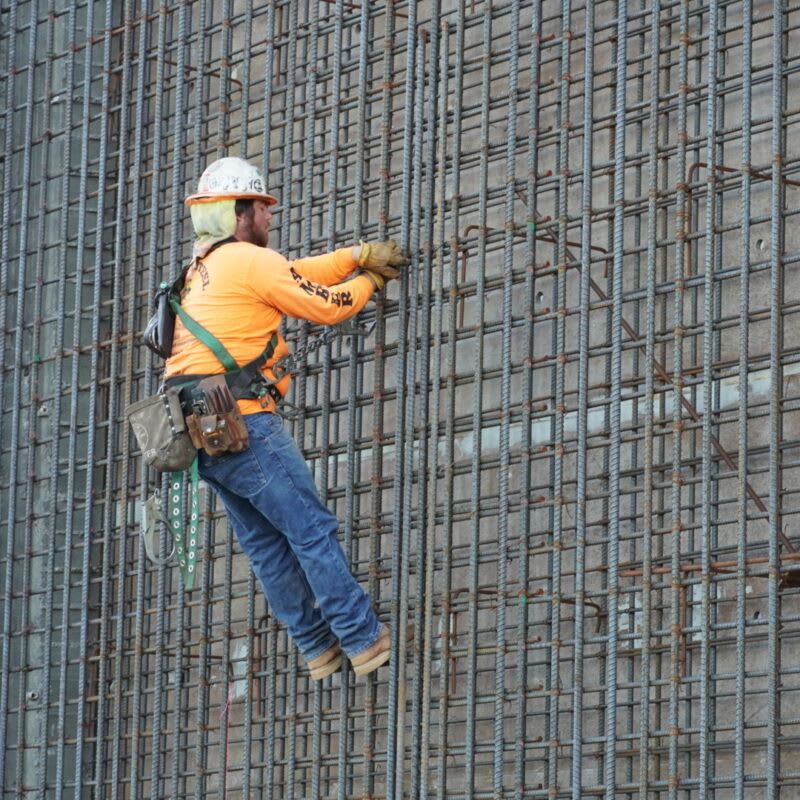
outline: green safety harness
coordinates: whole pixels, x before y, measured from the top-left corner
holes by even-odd
[[[273,334],[263,352],[241,369],[220,341],[185,312],[176,298],[172,297],[170,301],[172,308],[180,318],[187,330],[211,350],[225,368],[225,379],[235,399],[259,399],[265,407],[268,403],[267,397],[280,398],[279,392],[259,370],[272,356],[278,343],[277,333]],[[170,472],[170,483],[168,513],[168,526],[172,532],[176,553],[186,589],[190,590],[194,587],[199,521],[198,460],[196,456],[188,471],[190,478],[190,509],[188,535],[184,540],[183,531],[185,482],[186,472]],[[181,402],[185,414],[191,412],[191,392],[206,375],[179,375],[165,382],[180,389]]]
[[[184,285],[186,275],[194,260],[172,285],[163,281],[156,296],[157,313],[151,320],[144,337],[147,347],[166,360],[171,354],[175,315],[179,317],[188,331],[212,351],[224,368],[225,381],[235,399],[258,399],[265,409],[271,398],[277,406],[282,397],[275,384],[286,375],[296,371],[298,362],[311,352],[331,342],[336,335],[368,336],[376,325],[348,327],[342,324],[329,327],[313,341],[307,343],[293,354],[286,354],[270,367],[275,377],[271,382],[260,370],[272,356],[279,340],[275,332],[259,356],[241,368],[220,341],[185,312],[180,303],[180,293]],[[160,499],[157,493],[144,503],[142,525],[146,552],[151,561],[158,565],[166,564],[176,554],[186,590],[194,588],[199,523],[198,460],[196,456],[188,470],[170,473],[169,501],[166,519],[161,510]],[[165,385],[178,389],[184,414],[192,413],[192,392],[200,381],[209,376],[180,374],[167,379]],[[174,551],[164,560],[156,556],[153,545],[157,521],[161,522],[172,532]],[[188,535],[184,535],[186,476],[189,472],[190,504]],[[233,240],[229,239],[216,243],[212,250]]]
[[[159,498],[156,494],[144,503],[143,530],[146,550],[149,558],[157,564],[164,564],[176,554],[186,590],[192,590],[195,582],[199,522],[198,461],[196,456],[188,470],[170,473],[169,497],[166,519],[161,511]],[[241,368],[219,339],[188,315],[181,306],[178,293],[185,277],[185,271],[173,285],[162,282],[158,295],[165,295],[172,312],[179,317],[188,331],[212,351],[225,369],[224,377],[234,399],[258,399],[266,409],[270,398],[277,404],[281,398],[274,381],[270,381],[260,370],[272,357],[279,340],[277,333],[273,333],[262,353]],[[184,414],[192,414],[192,392],[206,375],[190,375],[180,374],[166,380],[164,384],[178,389]],[[156,521],[162,521],[171,532],[174,544],[173,552],[165,561],[155,557],[153,545]],[[190,506],[188,534],[184,536],[186,473],[189,472]]]

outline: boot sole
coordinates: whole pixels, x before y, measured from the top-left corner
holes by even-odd
[[[310,677],[314,680],[320,680],[332,674],[340,669],[343,661],[343,655],[340,653],[324,664],[315,668],[309,670]]]
[[[356,676],[361,676],[369,673],[373,671],[389,661],[390,655],[390,650],[387,646],[387,649],[378,654],[371,659],[357,666],[352,667],[353,671]]]

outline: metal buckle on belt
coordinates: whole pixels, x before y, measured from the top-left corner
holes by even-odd
[[[282,398],[281,394],[273,384],[260,384],[257,390],[255,389],[260,406],[265,409],[268,408],[269,404],[267,398],[271,398],[275,404],[276,408]]]

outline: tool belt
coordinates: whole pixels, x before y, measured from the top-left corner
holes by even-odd
[[[257,358],[240,368],[236,367],[226,372],[207,375],[194,375],[184,374],[173,376],[165,381],[165,386],[177,392],[190,436],[195,447],[214,457],[227,452],[237,453],[247,448],[249,441],[248,432],[236,401],[240,399],[258,399],[265,409],[271,399],[277,404],[282,398],[274,384],[270,383],[260,370],[271,357],[278,342],[277,334],[273,334],[265,349]],[[224,356],[220,359],[226,367],[230,364]]]
[[[279,341],[277,332],[273,334],[262,353],[243,367],[239,366],[219,339],[195,320],[180,305],[180,292],[186,273],[185,269],[180,278],[170,287],[164,283],[158,297],[158,312],[149,325],[145,339],[149,347],[166,358],[171,352],[175,317],[179,317],[187,330],[213,352],[225,371],[209,375],[176,375],[166,380],[161,393],[153,398],[148,398],[132,409],[131,424],[148,462],[158,470],[169,471],[187,468],[183,461],[187,448],[202,449],[212,457],[228,452],[238,453],[248,447],[249,439],[247,429],[237,403],[238,399],[258,399],[265,409],[271,399],[277,404],[281,398],[279,391],[264,375],[260,369],[270,360]],[[161,409],[176,411],[167,401],[171,402],[184,417],[178,421]],[[158,425],[154,427],[149,418],[152,411],[158,411]],[[158,432],[158,451],[152,443]],[[182,457],[173,457],[173,451]]]
[[[254,365],[259,361],[262,365],[265,360],[260,356],[257,360],[234,372],[210,374],[181,374],[173,376],[165,380],[165,386],[177,389],[183,411],[186,416],[192,413],[193,388],[199,383],[205,379],[216,376],[222,377],[233,398],[237,400],[244,399],[258,399],[263,408],[268,407],[271,398],[277,406],[283,398],[276,386],[268,381],[258,367]]]
[[[260,370],[271,359],[278,342],[277,333],[272,336],[260,356],[241,368],[218,339],[188,315],[180,306],[180,293],[187,273],[185,269],[173,286],[163,283],[156,299],[156,313],[148,324],[144,339],[148,347],[165,359],[171,356],[176,316],[180,317],[187,330],[212,351],[226,372],[210,376],[180,375],[166,381],[157,395],[145,399],[127,409],[126,414],[139,444],[144,461],[158,471],[170,473],[169,507],[166,518],[158,509],[157,495],[145,504],[153,512],[143,515],[148,521],[143,532],[146,550],[152,558],[153,548],[148,546],[148,530],[152,539],[157,518],[166,524],[172,533],[174,548],[186,591],[194,588],[197,571],[197,549],[200,513],[199,496],[198,449],[202,447],[210,455],[241,451],[248,447],[248,432],[236,401],[240,398],[257,398],[265,407],[270,398],[277,404],[282,396]],[[190,512],[186,513],[185,492],[187,468],[190,482]],[[220,247],[231,239],[216,244]]]

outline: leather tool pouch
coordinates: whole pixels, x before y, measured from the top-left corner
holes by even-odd
[[[217,456],[227,453],[237,453],[246,449],[249,444],[248,432],[237,403],[230,391],[223,374],[204,377],[191,391],[191,413],[185,418],[194,446],[203,449],[208,455]]]

